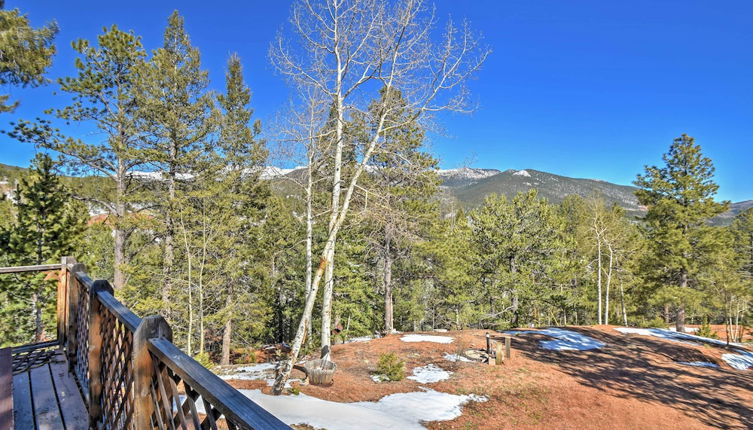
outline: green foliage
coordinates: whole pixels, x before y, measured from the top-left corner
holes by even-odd
[[[31,27],[28,17],[17,9],[9,10],[2,10],[2,2],[0,5],[0,85],[5,87],[9,85],[26,87],[42,85],[47,82],[44,73],[51,64],[56,51],[53,40],[58,30],[57,24],[53,21],[38,29]],[[13,111],[18,105],[18,101],[9,103],[10,95],[0,94],[0,113]]]
[[[390,381],[399,381],[405,378],[405,362],[398,357],[395,353],[386,353],[380,355],[377,365],[376,373]]]
[[[713,181],[714,169],[712,161],[701,153],[701,148],[691,136],[684,135],[675,139],[668,152],[663,157],[664,167],[648,166],[644,175],[638,175],[635,184],[640,188],[636,193],[640,203],[648,208],[645,224],[649,248],[642,267],[647,282],[660,292],[666,303],[676,306],[678,325],[683,324],[686,308],[697,307],[699,295],[687,290],[702,290],[701,274],[703,261],[713,258],[712,254],[724,249],[724,245],[715,229],[707,224],[711,218],[725,211],[728,207],[728,202],[719,203],[713,200],[719,186]]]
[[[79,248],[86,221],[86,209],[79,203],[71,199],[69,192],[60,182],[54,171],[54,164],[48,155],[39,153],[35,158],[27,177],[22,179],[15,190],[14,221],[0,232],[0,247],[3,251],[1,264],[5,266],[42,264],[59,262],[61,257],[72,254]],[[15,344],[43,340],[53,335],[55,324],[55,278],[42,273],[5,276],[0,280],[0,332],[3,344]]]
[[[708,321],[708,317],[704,316],[703,322],[701,326],[696,334],[699,336],[708,338],[717,339],[718,337],[716,333],[717,332],[712,331]]]

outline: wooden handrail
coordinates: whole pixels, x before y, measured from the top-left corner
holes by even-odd
[[[60,270],[60,281],[58,285],[58,335],[60,344],[66,351],[70,367],[88,404],[92,428],[122,428],[128,423],[135,423],[137,428],[169,428],[168,421],[180,422],[186,425],[214,429],[218,428],[217,422],[224,417],[229,429],[290,429],[284,423],[236,390],[172,344],[171,329],[165,320],[156,316],[140,318],[114,297],[112,288],[106,280],[93,281],[87,274],[85,267],[69,257],[64,257],[60,265],[49,265]],[[178,385],[184,390],[185,395],[178,391]]]
[[[192,388],[205,400],[232,422],[245,428],[257,430],[266,429],[273,430],[290,428],[276,417],[239,392],[223,380],[184,353],[168,340],[161,338],[149,339],[149,351]],[[208,414],[212,411],[204,411]]]
[[[118,300],[108,291],[97,291],[96,296],[99,304],[103,306],[108,310],[123,324],[132,332],[135,332],[142,320],[142,319],[135,314]]]
[[[18,273],[33,272],[48,271],[57,270],[61,269],[62,265],[60,264],[47,264],[45,265],[16,266],[6,267],[0,267],[0,274],[9,274]]]

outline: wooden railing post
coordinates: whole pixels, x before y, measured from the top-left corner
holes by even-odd
[[[67,301],[66,336],[66,354],[70,367],[74,365],[76,358],[76,343],[77,321],[79,298],[81,288],[78,282],[75,278],[75,273],[80,271],[85,272],[85,266],[80,263],[75,263],[75,259],[71,259],[73,263],[70,267],[67,274],[67,282],[68,288]]]
[[[113,289],[109,282],[102,280],[97,280],[93,284],[89,294],[89,324],[88,341],[89,349],[88,353],[89,385],[89,393],[88,404],[90,428],[98,428],[97,423],[101,422],[101,413],[102,377],[101,373],[102,369],[101,348],[102,350],[102,337],[101,328],[103,317],[103,312],[97,298],[97,294],[102,291],[113,293]]]
[[[69,277],[68,264],[76,261],[71,257],[62,257],[57,290],[57,296],[56,301],[57,305],[56,309],[57,335],[57,339],[61,347],[65,347],[67,336],[68,306]]]
[[[160,316],[149,316],[142,319],[133,336],[132,364],[134,387],[133,423],[136,429],[147,429],[152,428],[151,418],[154,412],[150,388],[154,371],[153,361],[148,349],[148,340],[154,338],[164,338],[172,342],[172,330],[166,321]]]

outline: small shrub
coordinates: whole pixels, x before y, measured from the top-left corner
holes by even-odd
[[[668,325],[662,317],[656,317],[650,320],[643,318],[639,320],[637,325],[642,328],[667,328]]]
[[[211,369],[213,366],[210,356],[208,352],[204,352],[202,353],[196,354],[194,357],[195,360],[208,369]]]
[[[717,339],[718,338],[717,334],[713,331],[712,330],[708,322],[708,318],[704,317],[703,323],[696,334],[699,336],[713,339]]]
[[[377,373],[384,376],[388,381],[399,381],[405,378],[405,365],[404,361],[400,360],[395,353],[388,353],[384,354],[381,354],[377,365]]]
[[[300,389],[297,385],[295,386],[290,386],[292,387],[288,388],[288,392],[293,395],[297,395],[296,396],[300,394]]]
[[[250,348],[243,354],[242,359],[242,363],[255,363],[257,362],[256,351]]]

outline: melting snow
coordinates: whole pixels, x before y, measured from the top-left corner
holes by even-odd
[[[362,336],[360,337],[356,337],[345,340],[344,343],[353,343],[368,342],[374,339],[376,337],[372,336]]]
[[[696,341],[710,343],[721,346],[727,346],[727,342],[719,339],[708,338],[690,334],[677,332],[672,330],[653,328],[649,329],[641,328],[635,328],[619,327],[614,329],[622,333],[629,333],[647,336],[652,336],[669,340],[675,342],[693,345],[700,345]],[[753,367],[753,352],[738,349],[737,354],[729,353],[723,354],[721,358],[731,367],[740,370],[744,370]],[[740,345],[735,343],[730,343],[733,345]]]
[[[454,338],[446,336],[425,335],[419,334],[409,334],[399,338],[404,342],[432,342],[446,344],[453,342]]]
[[[220,378],[226,380],[260,380],[267,379],[274,376],[274,371],[277,366],[273,363],[263,363],[254,365],[239,367],[234,369],[234,373],[222,375],[220,375]]]
[[[723,354],[721,358],[729,365],[734,368],[740,370],[745,370],[749,368],[753,367],[753,353],[748,351],[741,350],[737,350],[738,354],[730,354],[732,353]]]
[[[697,361],[694,361],[690,362],[677,362],[680,364],[691,366],[699,367],[718,368],[720,367],[717,364],[709,362]]]
[[[526,170],[519,170],[512,174],[515,176],[531,177],[530,173]]]
[[[485,402],[487,398],[475,395],[456,395],[428,390],[420,392],[391,394],[375,402],[342,403],[324,400],[302,394],[295,396],[273,396],[264,394],[259,390],[238,390],[244,395],[289,425],[298,424],[307,424],[316,428],[325,428],[329,430],[348,430],[356,428],[366,430],[392,430],[396,429],[417,430],[424,430],[423,422],[452,420],[462,414],[461,406],[469,402]],[[202,402],[198,402],[199,408],[203,408]]]
[[[606,344],[590,337],[573,331],[557,328],[549,328],[547,329],[542,329],[526,331],[509,331],[504,333],[509,334],[523,334],[532,332],[553,337],[557,340],[540,341],[541,348],[552,350],[587,350],[603,348]]]
[[[452,354],[446,353],[445,352],[444,357],[447,361],[454,362],[472,362],[472,360],[461,355],[457,354]]]
[[[420,383],[433,383],[449,379],[452,374],[452,372],[447,371],[433,364],[427,364],[429,365],[413,368],[413,376],[409,376],[407,379],[415,380]]]
[[[637,328],[617,327],[616,330],[622,333],[630,333],[648,336],[658,337],[677,342],[695,345],[700,345],[696,342],[705,342],[723,346],[727,346],[727,342],[720,339],[715,339],[684,333],[677,332],[669,329],[664,329],[652,328],[648,329],[644,328]],[[732,345],[738,345],[740,344],[732,343]]]

